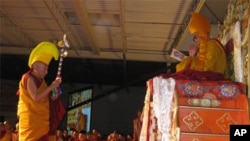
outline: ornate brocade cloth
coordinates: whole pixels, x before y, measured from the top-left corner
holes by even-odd
[[[195,98],[202,98],[213,99],[217,99],[221,100],[222,99],[234,99],[240,94],[245,94],[246,92],[246,85],[245,85],[241,83],[230,81],[217,81],[199,80],[177,80],[175,89],[180,97]]]

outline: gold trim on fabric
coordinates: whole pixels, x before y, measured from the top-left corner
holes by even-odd
[[[204,122],[202,118],[197,112],[193,111],[192,112],[183,118],[183,121],[191,131],[195,131],[196,129],[197,128],[203,124]]]
[[[224,113],[220,118],[216,120],[216,124],[219,125],[217,126],[221,128],[223,132],[228,133],[229,133],[230,128],[229,128],[231,124],[236,124],[236,122],[229,113]]]

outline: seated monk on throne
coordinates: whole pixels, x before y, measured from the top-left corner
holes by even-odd
[[[189,69],[190,70],[202,71],[206,71],[218,73],[223,75],[225,74],[226,66],[226,56],[223,45],[216,39],[211,39],[209,38],[209,34],[211,27],[209,21],[203,16],[198,13],[193,12],[195,13],[192,13],[192,18],[189,26],[189,30],[190,32],[193,36],[194,41],[197,45],[198,48],[196,56],[189,56],[182,60],[176,67],[176,71],[179,72]]]
[[[245,85],[228,80],[226,74],[227,67],[226,64],[226,53],[222,44],[216,39],[209,38],[210,24],[206,18],[199,14],[194,12],[189,25],[189,32],[193,35],[196,46],[189,46],[189,56],[184,58],[176,67],[176,73],[168,74],[162,74],[147,81],[147,90],[144,103],[142,125],[139,140],[141,141],[164,140],[219,140],[225,141],[229,139],[229,124],[242,124],[249,123],[249,120],[247,102],[245,94]]]

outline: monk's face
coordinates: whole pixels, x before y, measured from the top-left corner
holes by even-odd
[[[47,75],[48,71],[48,65],[47,65],[43,63],[38,61],[39,62],[35,62],[33,65],[33,70],[37,73],[40,78],[43,78]]]
[[[197,46],[198,44],[199,46],[200,41],[200,37],[199,34],[194,34],[193,36],[193,40]]]
[[[194,57],[195,57],[198,51],[198,49],[197,45],[192,44],[192,45],[189,46],[189,56]]]

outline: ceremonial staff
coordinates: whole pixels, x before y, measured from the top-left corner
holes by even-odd
[[[67,52],[66,48],[69,48],[70,47],[66,38],[66,34],[64,34],[63,38],[64,39],[58,42],[58,46],[60,50],[60,54],[58,68],[57,75],[56,79],[60,79],[61,77],[61,73],[63,61],[63,57],[64,58],[68,56],[68,52]],[[52,96],[55,97],[53,96],[58,96],[62,94],[61,88],[59,87],[55,89],[52,92]]]

